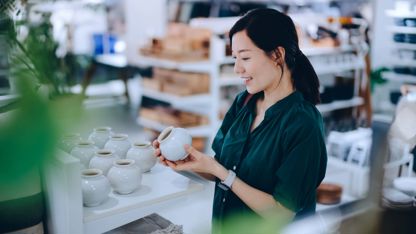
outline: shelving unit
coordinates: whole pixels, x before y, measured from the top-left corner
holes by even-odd
[[[215,35],[211,37],[210,46],[210,56],[209,60],[192,62],[180,62],[139,55],[128,63],[135,66],[146,66],[178,70],[184,72],[189,72],[208,73],[210,77],[210,92],[205,94],[192,95],[188,96],[180,96],[142,88],[142,96],[147,97],[167,103],[173,107],[180,110],[185,110],[205,115],[209,117],[209,125],[200,127],[188,128],[192,136],[202,136],[207,137],[211,141],[221,121],[219,118],[219,108],[221,88],[229,86],[239,86],[244,85],[242,81],[237,75],[228,73],[222,73],[220,67],[224,65],[232,65],[235,59],[230,56],[225,56],[225,42]],[[348,53],[347,60],[343,60],[342,56],[333,61],[323,61],[317,63],[315,59],[313,64],[318,75],[337,74],[353,70],[356,81],[355,95],[351,100],[334,101],[333,103],[318,105],[318,109],[323,112],[328,112],[340,109],[355,107],[363,104],[363,99],[358,97],[358,86],[363,75],[365,66],[364,56],[360,54],[351,46],[336,48],[302,48],[302,51],[309,57],[314,58],[318,58],[322,56],[333,56],[342,55]],[[158,131],[163,130],[166,126],[151,120],[139,117],[137,121],[143,127]]]
[[[391,81],[395,82],[406,83],[416,83],[416,76],[410,75],[400,74],[393,72],[384,72],[383,74],[383,78],[384,78]]]
[[[161,165],[157,165],[148,173],[143,174],[141,187],[131,194],[125,195],[119,195],[111,192],[108,199],[101,205],[94,207],[83,207],[82,202],[82,196],[80,166],[79,160],[72,156],[62,151],[58,151],[55,157],[45,166],[44,175],[46,200],[48,205],[47,209],[49,230],[53,233],[67,234],[78,233],[92,234],[105,232],[121,226],[162,209],[167,206],[174,208],[176,203],[180,200],[186,198],[186,195],[200,191],[204,189],[204,184],[189,179]]]

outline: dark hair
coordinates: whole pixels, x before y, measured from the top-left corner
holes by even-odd
[[[291,18],[285,14],[273,9],[262,8],[249,11],[234,24],[229,33],[230,43],[235,33],[245,30],[248,36],[256,46],[270,55],[274,52],[278,53],[277,48],[282,46],[285,50],[285,61],[292,74],[293,84],[296,90],[300,91],[303,95],[305,99],[313,104],[316,104],[320,102],[319,88],[319,80],[315,71],[309,60],[301,51],[298,44],[298,38],[295,26]]]

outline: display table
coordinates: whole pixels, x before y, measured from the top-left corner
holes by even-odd
[[[46,200],[48,201],[47,211],[48,215],[48,228],[51,233],[69,234],[76,233],[102,233],[116,228],[152,213],[157,213],[179,225],[184,225],[184,229],[188,230],[188,225],[179,221],[186,221],[181,215],[186,217],[188,213],[190,217],[198,218],[191,212],[186,210],[190,208],[197,209],[203,208],[207,214],[202,215],[210,220],[203,221],[210,225],[211,210],[205,210],[210,199],[208,195],[200,195],[208,198],[199,200],[198,197],[187,196],[193,193],[204,191],[205,185],[199,182],[194,181],[173,171],[170,169],[158,164],[148,173],[143,173],[142,183],[142,187],[131,194],[127,195],[121,195],[111,192],[109,199],[102,204],[96,207],[83,207],[82,202],[81,179],[79,160],[60,150],[56,155],[46,166],[44,171],[45,189]]]

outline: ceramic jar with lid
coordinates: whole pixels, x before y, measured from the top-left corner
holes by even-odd
[[[133,192],[140,187],[141,183],[142,173],[140,168],[136,165],[134,160],[130,159],[119,159],[114,162],[113,165],[109,171],[107,176],[113,189],[116,193],[123,194],[129,194]]]
[[[137,165],[141,168],[142,172],[147,172],[156,164],[157,160],[157,159],[154,155],[154,149],[149,141],[138,141],[133,144],[133,145],[127,153],[126,159],[134,159]]]
[[[171,161],[184,160],[189,154],[186,152],[184,147],[186,144],[191,145],[192,143],[192,138],[186,129],[180,128],[176,128],[171,126],[163,130],[157,139],[160,145],[161,154],[167,159]]]
[[[131,144],[128,138],[128,135],[124,134],[115,134],[109,137],[111,138],[107,141],[107,142],[104,147],[106,149],[110,149],[114,150],[115,155],[116,155],[120,158],[125,158],[128,151],[131,147]]]
[[[103,174],[106,175],[113,164],[118,158],[114,155],[114,151],[109,149],[100,149],[95,152],[95,153],[89,164],[89,168],[94,168],[102,170]]]
[[[82,140],[80,134],[74,133],[76,134],[67,134],[61,137],[60,141],[59,142],[59,148],[60,148],[65,151],[65,152],[70,153],[72,149],[76,146],[78,142]]]
[[[104,202],[108,198],[111,188],[110,184],[108,180],[103,174],[101,170],[97,169],[87,169],[82,171],[81,180],[82,186],[82,192],[83,204],[88,207],[97,206]]]
[[[106,143],[110,138],[110,137],[113,133],[112,132],[111,127],[97,127],[99,128],[94,128],[92,133],[89,136],[88,140],[90,140],[94,142],[97,147],[101,149],[104,148],[104,147]]]
[[[80,160],[81,164],[81,169],[87,169],[89,166],[90,161],[93,156],[98,149],[94,144],[92,141],[81,141],[72,149],[71,154],[72,155]]]

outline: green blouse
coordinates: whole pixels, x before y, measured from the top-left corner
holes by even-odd
[[[250,129],[256,115],[256,101],[263,96],[263,92],[253,95],[245,105],[244,103],[249,92],[245,91],[237,96],[225,117],[212,145],[216,160],[228,169],[234,170],[240,179],[251,186],[272,195],[280,204],[296,213],[297,217],[315,212],[316,202],[316,189],[323,179],[325,175],[327,160],[322,117],[316,107],[304,99],[301,93],[296,91],[273,105],[267,110],[263,121],[250,133]],[[213,221],[219,224],[228,216],[234,214],[240,215],[244,212],[255,213],[231,191],[222,190],[217,181],[215,191],[213,207]]]

